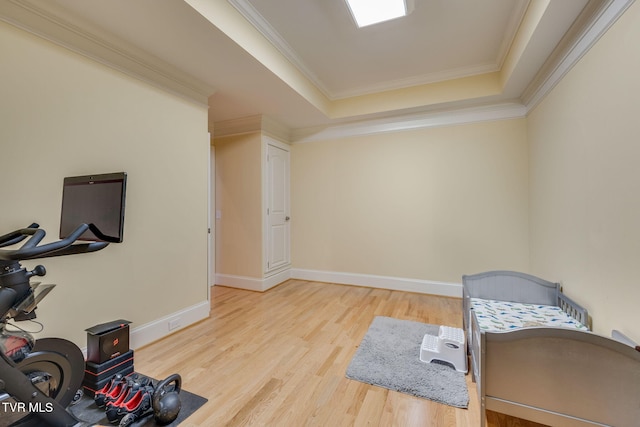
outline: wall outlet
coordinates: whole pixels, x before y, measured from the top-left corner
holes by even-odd
[[[168,323],[168,327],[169,331],[179,328],[181,325],[181,321],[180,317],[178,317],[171,319]]]

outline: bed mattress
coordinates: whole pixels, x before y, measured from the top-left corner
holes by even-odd
[[[476,298],[471,298],[471,307],[475,313],[481,330],[491,332],[497,332],[506,331],[518,328],[529,327],[560,327],[587,330],[589,329],[556,306],[540,305],[491,300]]]

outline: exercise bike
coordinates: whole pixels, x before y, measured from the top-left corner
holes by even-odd
[[[15,245],[27,239],[18,249],[0,249],[0,422],[0,426],[46,426],[64,427],[88,425],[73,416],[66,408],[78,395],[84,375],[84,357],[82,352],[73,342],[58,338],[43,338],[36,341],[30,333],[16,327],[7,329],[9,320],[19,321],[35,319],[37,304],[56,286],[29,282],[33,276],[44,276],[47,272],[41,264],[29,272],[20,265],[21,261],[99,251],[110,243],[102,241],[86,243],[77,241],[88,229],[100,238],[101,234],[94,225],[81,224],[68,237],[52,243],[40,244],[46,233],[35,223],[28,227],[0,236],[0,248],[4,248]]]

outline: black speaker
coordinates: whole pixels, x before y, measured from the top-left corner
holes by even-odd
[[[91,328],[87,329],[87,361],[99,364],[129,352],[129,321],[120,319],[118,320],[98,325]]]

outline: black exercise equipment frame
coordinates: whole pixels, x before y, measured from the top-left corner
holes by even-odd
[[[24,404],[29,409],[41,409],[35,412],[32,411],[13,425],[20,426],[33,426],[45,424],[56,427],[68,427],[83,424],[66,410],[71,394],[80,387],[77,371],[74,378],[73,372],[80,370],[80,383],[84,369],[84,358],[80,349],[69,341],[57,338],[45,338],[37,341],[33,349],[25,360],[16,363],[9,357],[0,351],[0,394],[5,393]],[[76,243],[79,237],[88,230],[100,238],[103,234],[92,224],[81,224],[66,238],[55,242],[39,245],[47,233],[34,223],[28,227],[0,236],[0,248],[15,245],[28,238],[26,242],[18,249],[0,249],[0,330],[4,330],[9,319],[22,320],[35,318],[35,304],[30,312],[21,312],[15,308],[24,306],[24,302],[34,298],[33,292],[29,279],[34,276],[43,276],[47,273],[43,266],[39,265],[29,272],[21,266],[20,261],[93,252],[103,249],[110,243],[106,242]],[[25,364],[53,366],[61,370],[62,383],[61,387],[69,389],[58,391],[64,395],[59,399],[49,397],[38,388],[31,381],[20,369]]]

